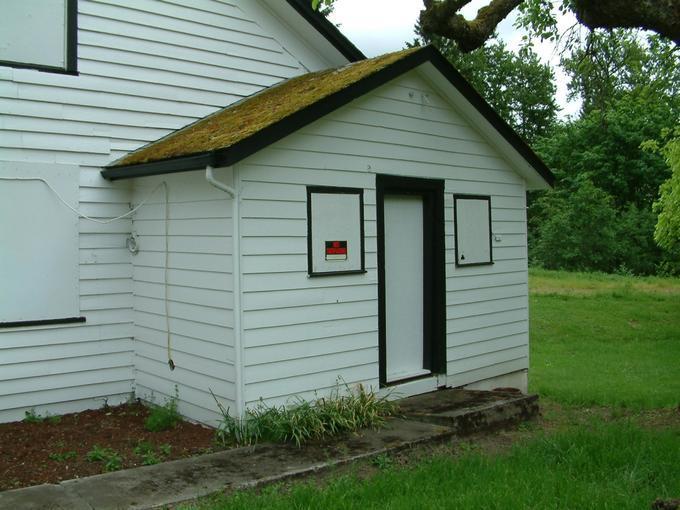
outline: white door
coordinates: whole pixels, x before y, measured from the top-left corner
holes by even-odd
[[[424,274],[423,196],[390,194],[384,196],[384,245],[385,321],[386,381],[389,383],[430,373],[424,366]]]

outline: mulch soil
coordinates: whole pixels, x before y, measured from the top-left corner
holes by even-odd
[[[168,431],[150,432],[145,429],[144,422],[149,414],[149,409],[138,403],[134,403],[48,418],[38,422],[25,421],[0,424],[0,491],[99,474],[108,470],[128,468],[191,456],[212,451],[213,447],[214,430],[197,424],[181,422]],[[93,451],[94,447],[111,449],[108,454],[117,458],[107,467],[105,460],[88,460],[88,453]]]

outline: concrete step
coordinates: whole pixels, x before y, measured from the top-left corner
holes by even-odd
[[[538,395],[525,395],[519,392],[505,390],[491,391],[481,391],[458,389],[446,389],[399,400],[401,414],[407,419],[434,424],[451,428],[456,435],[468,435],[476,432],[494,430],[510,426],[535,418],[539,414]]]

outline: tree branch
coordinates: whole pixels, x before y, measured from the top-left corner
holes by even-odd
[[[680,0],[573,0],[573,10],[579,22],[591,29],[598,28],[612,29],[617,28],[639,28],[654,31],[673,40],[676,44],[680,44]]]
[[[420,12],[420,22],[423,32],[439,35],[456,41],[463,52],[469,52],[482,46],[491,36],[500,22],[524,0],[491,0],[489,4],[479,9],[475,20],[468,20],[463,16],[457,13],[462,7],[468,4],[471,0],[446,0],[440,1],[424,0],[425,9]]]
[[[680,0],[572,0],[572,8],[579,22],[590,29],[599,28],[611,29],[616,28],[640,28],[654,31],[672,40],[680,46]],[[469,52],[481,46],[491,37],[499,23],[509,15],[512,11],[525,0],[491,0],[488,5],[479,9],[475,20],[468,20],[457,12],[472,0],[423,0],[424,8],[420,13],[420,25],[423,33],[437,35],[456,41],[463,52]]]

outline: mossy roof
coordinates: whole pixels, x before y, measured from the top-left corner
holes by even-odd
[[[438,51],[431,46],[404,50],[357,62],[338,68],[306,74],[287,80],[229,106],[174,132],[131,153],[103,169],[101,173],[104,178],[114,180],[195,170],[211,166],[230,166],[357,98],[401,75],[422,65],[429,64],[424,72],[439,72],[434,78],[443,77],[476,111],[482,125],[493,128],[498,136],[500,147],[507,148],[500,140],[507,142],[524,161],[549,185],[553,184],[555,177],[544,163],[522,139],[450,64]]]
[[[340,68],[336,68],[310,73],[289,79],[224,108],[139,149],[116,161],[109,168],[147,163],[214,151],[227,149],[269,127],[368,77],[418,51],[421,48],[412,48],[353,63]]]

